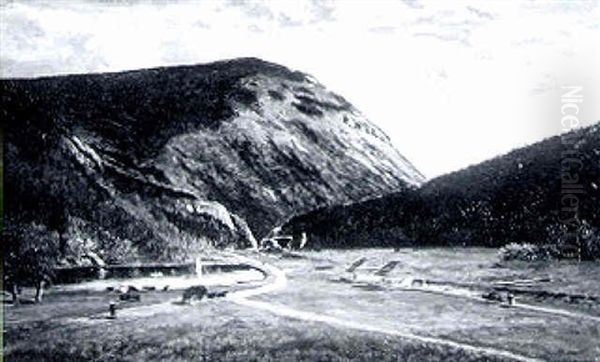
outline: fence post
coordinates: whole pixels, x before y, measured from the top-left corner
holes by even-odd
[[[114,301],[110,301],[109,304],[109,318],[111,319],[115,319],[116,317],[116,302]]]

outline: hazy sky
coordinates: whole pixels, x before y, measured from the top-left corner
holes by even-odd
[[[597,1],[527,1],[523,2],[455,1],[422,2],[418,0],[360,1],[302,1],[298,0],[250,1],[67,1],[26,2],[0,0],[0,77],[29,77],[54,74],[111,71],[163,65],[201,63],[225,58],[255,56],[313,74],[324,85],[348,99],[370,119],[388,133],[400,151],[429,177],[461,168],[560,132],[560,97],[566,85],[583,85],[584,103],[578,116],[585,126],[600,120],[600,7]]]

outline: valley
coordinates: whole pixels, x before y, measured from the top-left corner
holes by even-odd
[[[115,296],[98,288],[86,290],[85,283],[70,292],[59,286],[50,289],[43,304],[14,308],[5,305],[6,357],[15,357],[47,355],[57,359],[81,356],[102,360],[117,359],[123,360],[196,359],[204,356],[208,359],[246,360],[248,356],[263,359],[342,359],[346,358],[391,360],[411,358],[433,360],[508,360],[563,359],[594,360],[600,356],[600,302],[591,298],[600,296],[599,285],[600,267],[597,263],[547,262],[526,265],[499,262],[495,249],[477,248],[402,248],[397,251],[385,249],[324,250],[275,254],[258,254],[254,252],[235,252],[234,257],[261,265],[266,276],[264,280],[234,276],[226,284],[227,272],[216,285],[209,282],[211,274],[190,282],[229,290],[224,298],[205,299],[191,305],[178,305],[181,290],[143,292],[140,303],[124,303],[114,320],[106,319],[108,301]],[[512,282],[525,289],[563,293],[562,297],[516,293],[514,305],[482,299],[480,295]],[[377,272],[391,261],[398,262],[387,274]],[[351,272],[346,271],[359,258],[367,258],[364,263]],[[568,297],[584,294],[590,298],[583,300]],[[66,310],[64,304],[76,306]]]
[[[204,64],[152,68],[113,73],[79,74],[28,79],[2,79],[0,110],[3,115],[3,200],[8,207],[3,208],[4,357],[8,360],[93,361],[282,360],[459,360],[600,360],[600,193],[597,184],[600,173],[600,124],[573,130],[428,181],[382,130],[343,97],[331,91],[308,74],[256,58],[239,58]],[[583,166],[576,171],[582,192],[575,224],[561,220],[562,153],[576,152]]]

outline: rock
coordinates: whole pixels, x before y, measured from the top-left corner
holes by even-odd
[[[482,298],[491,301],[498,302],[502,302],[503,300],[502,295],[501,297],[500,293],[493,291],[489,292],[482,295]]]
[[[206,287],[200,285],[198,286],[194,286],[187,288],[184,292],[182,296],[182,303],[188,303],[192,301],[198,301],[202,300],[206,295],[207,297],[208,292]]]

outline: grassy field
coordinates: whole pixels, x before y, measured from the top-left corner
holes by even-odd
[[[151,360],[219,360],[234,361],[269,360],[415,360],[504,360],[497,356],[385,333],[373,332],[370,327],[435,338],[477,347],[486,347],[510,352],[526,357],[556,360],[600,360],[600,324],[585,316],[594,316],[599,306],[591,304],[584,306],[556,301],[518,299],[521,303],[530,302],[579,313],[580,317],[563,316],[545,312],[503,307],[499,304],[462,297],[399,288],[385,280],[362,283],[339,282],[340,277],[348,277],[344,270],[357,257],[368,256],[368,261],[355,274],[356,280],[373,275],[373,270],[391,260],[401,261],[388,278],[420,278],[457,285],[471,285],[470,291],[487,288],[495,282],[544,276],[544,282],[534,288],[564,289],[575,292],[595,291],[599,265],[538,265],[529,269],[521,265],[497,265],[494,252],[487,249],[464,249],[456,250],[434,249],[392,251],[369,249],[365,250],[306,252],[295,257],[261,256],[262,260],[285,271],[288,283],[282,289],[249,299],[274,307],[274,311],[264,310],[222,299],[205,300],[195,305],[179,305],[171,302],[181,294],[176,291],[143,293],[142,302],[123,305],[116,320],[103,318],[111,295],[105,292],[66,291],[50,291],[43,305],[5,306],[4,358],[9,361],[34,360],[64,361],[69,360],[128,361]],[[349,328],[333,323],[324,323],[292,318],[276,312],[278,306],[357,324],[360,328]]]
[[[510,351],[530,357],[549,359],[600,360],[600,319],[589,319],[600,315],[600,305],[596,303],[572,303],[554,298],[542,299],[519,295],[516,302],[582,314],[580,318],[518,308],[506,308],[501,304],[470,298],[482,294],[498,281],[520,280],[524,278],[550,280],[532,284],[531,289],[599,295],[600,264],[596,263],[554,262],[534,265],[510,264],[498,264],[495,250],[478,248],[454,249],[431,248],[394,252],[388,249],[310,252],[305,255],[311,262],[301,259],[282,259],[277,263],[288,272],[288,287],[271,295],[264,295],[259,299],[275,301],[302,310],[323,312],[342,319],[349,318],[365,324],[373,324],[386,329],[407,331],[420,335],[439,337],[476,346],[488,346]],[[382,280],[363,283],[345,283],[337,282],[347,266],[364,255],[370,259],[355,273],[356,280],[372,275],[376,269],[393,260],[400,261],[398,267],[388,274],[388,279],[415,278],[434,281],[447,286],[448,293],[460,291],[452,295],[402,289]]]
[[[309,323],[275,316],[269,313],[246,308],[228,302],[212,300],[193,306],[166,306],[149,315],[120,318],[116,320],[100,319],[86,323],[65,322],[64,318],[8,325],[6,338],[5,357],[7,361],[42,361],[93,360],[97,361],[204,360],[252,361],[257,360],[390,360],[476,360],[482,357],[459,350],[409,341],[380,334],[341,329],[318,323]]]

